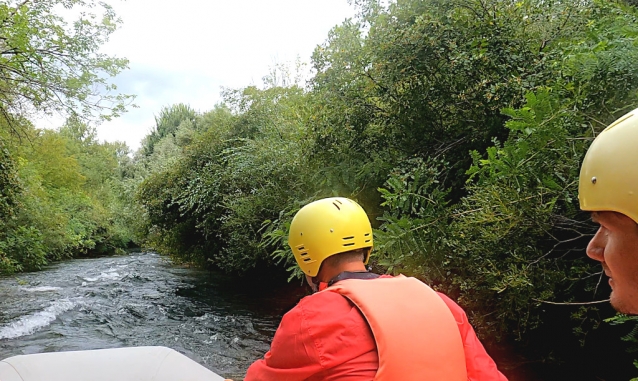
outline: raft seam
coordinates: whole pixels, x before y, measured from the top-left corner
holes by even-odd
[[[156,371],[154,375],[151,379],[151,381],[155,380],[155,379],[159,372],[164,362],[168,356],[172,353],[172,349],[168,348],[169,350],[168,352],[163,358],[158,365]]]
[[[7,364],[12,368],[13,368],[16,373],[21,380],[24,381],[24,380],[20,374],[17,370],[11,363],[4,361],[0,361],[1,362]]]

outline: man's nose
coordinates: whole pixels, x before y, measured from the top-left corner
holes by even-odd
[[[605,244],[604,235],[602,231],[602,227],[598,229],[595,235],[589,243],[586,250],[587,255],[591,258],[598,261],[603,262],[604,260],[604,252]]]

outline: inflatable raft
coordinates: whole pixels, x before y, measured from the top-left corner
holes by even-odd
[[[174,350],[164,347],[133,347],[110,349],[47,353],[15,356],[0,361],[0,381],[223,381],[223,378],[194,361]]]

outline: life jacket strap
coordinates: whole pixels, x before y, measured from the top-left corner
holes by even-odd
[[[317,291],[322,291],[340,281],[350,279],[375,279],[380,277],[380,275],[366,271],[356,272],[345,271],[340,273],[328,282],[319,282],[317,286]]]
[[[330,280],[327,285],[329,287],[340,281],[348,279],[375,279],[380,277],[380,275],[373,273],[365,271],[358,272],[354,272],[344,271],[339,274]]]

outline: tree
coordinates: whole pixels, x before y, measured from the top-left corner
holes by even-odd
[[[7,218],[12,215],[15,206],[17,202],[17,195],[20,191],[20,187],[16,173],[15,165],[1,138],[0,139],[0,226],[1,228]]]
[[[109,119],[122,113],[133,96],[114,93],[117,86],[108,82],[108,78],[116,75],[127,66],[129,60],[108,56],[98,51],[100,47],[116,29],[120,21],[110,6],[102,2],[98,5],[91,0],[9,0],[0,4],[0,116],[7,121],[14,132],[21,130],[12,121],[15,116],[27,116],[37,112],[49,113],[58,112],[64,115],[76,114],[85,118]],[[79,11],[79,17],[70,26],[56,11],[62,9],[68,12]]]
[[[307,145],[306,123],[309,99],[301,87],[273,87],[262,90],[252,86],[242,89],[224,91],[224,104],[196,119],[197,127],[190,144],[181,148],[171,143],[186,130],[191,130],[189,120],[165,117],[178,114],[179,105],[163,110],[157,124],[159,128],[146,137],[156,136],[155,131],[166,131],[163,137],[154,144],[148,167],[150,172],[139,186],[137,197],[145,209],[151,244],[160,251],[172,254],[179,259],[211,265],[227,271],[243,272],[258,265],[271,264],[271,245],[262,245],[262,234],[267,221],[271,230],[279,227],[279,212],[289,209],[289,201],[307,197],[306,193],[315,190],[301,177],[307,161],[303,154]],[[161,124],[161,120],[176,120],[171,124]],[[174,126],[171,130],[159,126]],[[148,153],[143,146],[142,154]]]
[[[192,129],[196,128],[196,124],[197,112],[188,105],[181,103],[163,107],[160,112],[155,118],[156,125],[149,135],[143,139],[141,152],[146,156],[150,156],[154,151],[155,147],[163,138],[168,137],[175,138],[178,130],[182,125],[182,129]]]

